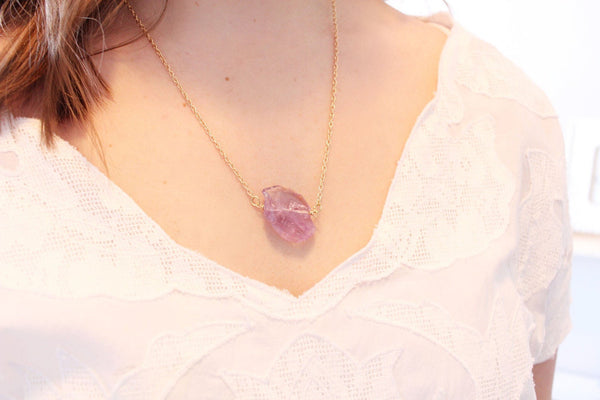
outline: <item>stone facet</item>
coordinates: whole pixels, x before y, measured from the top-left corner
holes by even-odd
[[[309,207],[303,196],[279,185],[275,185],[262,190],[264,197],[264,215],[276,232],[285,240],[291,242],[301,242],[306,240],[314,234],[315,230],[315,226],[311,218]]]

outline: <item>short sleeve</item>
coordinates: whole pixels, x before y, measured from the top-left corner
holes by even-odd
[[[527,138],[522,160],[522,195],[519,206],[519,234],[516,258],[517,288],[534,319],[534,327],[530,339],[531,352],[536,364],[551,359],[559,345],[571,330],[570,306],[571,302],[570,286],[572,267],[572,231],[568,206],[566,163],[564,140],[557,118],[548,118],[532,124],[531,138]]]

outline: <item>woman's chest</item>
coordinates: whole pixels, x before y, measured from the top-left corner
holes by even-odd
[[[10,297],[4,304],[17,307],[4,308],[0,316],[11,324],[11,330],[0,330],[0,375],[5,379],[0,394],[11,395],[23,391],[51,399],[76,397],[78,393],[93,394],[99,399],[254,399],[260,397],[267,399],[359,398],[422,399],[533,399],[531,390],[529,340],[531,321],[514,288],[506,278],[504,261],[489,258],[486,267],[466,262],[434,275],[400,270],[377,282],[357,287],[340,301],[307,318],[297,318],[292,314],[277,316],[233,298],[207,298],[175,293],[144,301],[122,301],[100,297],[70,300],[23,294]]]
[[[109,127],[100,123],[111,181],[136,203],[146,216],[179,245],[198,252],[237,273],[288,291],[297,296],[313,286],[335,267],[368,243],[379,220],[406,141],[420,111],[433,95],[421,95],[413,105],[400,102],[394,103],[402,112],[389,113],[389,103],[394,98],[372,90],[366,97],[387,100],[367,103],[339,99],[322,188],[322,209],[313,220],[317,229],[314,237],[303,244],[291,244],[281,239],[266,221],[261,210],[253,207],[240,179],[245,181],[251,191],[262,199],[262,188],[278,184],[302,194],[311,208],[315,203],[320,187],[327,136],[326,119],[320,124],[301,116],[319,115],[315,107],[307,107],[306,111],[269,118],[264,116],[245,120],[223,117],[212,132],[232,164],[228,165],[206,133],[186,108],[174,110],[167,106],[160,110],[129,116],[120,123],[114,114]],[[99,169],[104,170],[102,163],[94,155],[89,144],[71,141]],[[298,121],[286,123],[298,114]]]
[[[446,37],[436,29],[412,22],[405,32],[377,30],[382,40],[369,48],[347,47],[339,61],[344,67],[337,75],[338,90],[332,110],[330,95],[331,76],[311,64],[310,69],[291,65],[279,79],[248,76],[243,68],[231,72],[224,81],[218,65],[207,65],[203,75],[189,80],[194,84],[189,87],[205,127],[199,122],[168,79],[160,80],[155,77],[163,72],[158,62],[150,72],[110,75],[114,102],[106,105],[93,120],[103,144],[111,181],[136,203],[146,216],[179,245],[198,252],[237,273],[288,291],[297,296],[313,286],[338,265],[367,244],[380,218],[399,159],[418,116],[434,96],[441,48]],[[293,246],[275,234],[259,209],[252,207],[242,181],[262,200],[261,189],[279,184],[300,193],[313,208],[320,192],[322,209],[314,219],[316,234],[307,242]],[[67,130],[62,136],[72,144],[93,164],[106,174],[105,167],[81,132]],[[417,36],[434,44],[425,51],[415,51],[410,42]],[[109,72],[114,58],[114,66],[136,64],[131,59],[126,62],[109,54],[103,62]],[[332,123],[331,136],[328,140],[328,121]],[[402,41],[387,36],[403,37],[400,33],[407,34]],[[296,79],[306,75],[302,84]]]

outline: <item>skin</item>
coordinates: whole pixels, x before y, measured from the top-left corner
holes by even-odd
[[[555,369],[557,355],[556,351],[554,356],[548,360],[533,366],[533,376],[537,400],[552,400],[552,387]]]
[[[422,109],[435,95],[439,58],[446,36],[436,28],[402,14],[379,0],[337,1],[340,53],[336,115],[324,191],[324,206],[315,221],[317,232],[313,238],[297,247],[284,243],[266,226],[261,213],[250,206],[247,196],[187,107],[147,42],[143,39],[99,57],[95,60],[112,89],[112,100],[96,111],[91,120],[101,138],[109,170],[105,169],[83,127],[65,124],[58,132],[135,201],[178,244],[196,250],[237,273],[298,296],[324,278],[331,270],[367,244],[381,215],[388,189],[411,129]],[[164,18],[152,33],[211,130],[255,193],[275,183],[287,186],[304,195],[310,205],[314,205],[326,137],[330,97],[332,57],[329,2],[298,0],[222,0],[218,1],[170,2]],[[532,368],[538,399],[550,399],[555,359],[551,359]],[[113,44],[140,31],[126,11],[117,26],[105,39]],[[150,21],[160,8],[161,1],[146,0],[143,5],[132,2],[144,21]]]

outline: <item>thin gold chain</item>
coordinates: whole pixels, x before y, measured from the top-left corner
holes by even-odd
[[[252,205],[257,208],[263,209],[264,205],[260,200],[259,196],[250,189],[247,183],[222,149],[219,143],[210,131],[207,125],[201,117],[197,109],[192,102],[190,97],[185,90],[161,51],[140,18],[131,5],[128,0],[122,0],[130,11],[139,27],[153,48],[159,59],[166,69],[170,77],[194,115],[201,125],[209,138],[246,191]],[[329,113],[328,131],[325,152],[322,164],[319,186],[316,203],[310,210],[310,215],[315,216],[321,209],[322,194],[330,149],[333,126],[336,96],[338,61],[338,30],[335,0],[332,0],[332,11],[334,34],[334,49],[332,79],[331,98]]]

